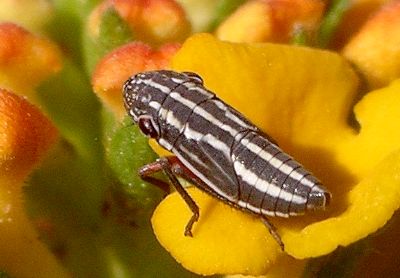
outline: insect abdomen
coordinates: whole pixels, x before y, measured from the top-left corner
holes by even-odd
[[[232,158],[235,171],[238,178],[239,188],[239,198],[238,205],[255,213],[264,215],[286,217],[293,215],[303,214],[308,209],[314,209],[325,205],[326,200],[315,200],[315,196],[314,191],[322,194],[316,194],[322,198],[326,198],[324,189],[320,185],[319,181],[308,172],[297,162],[275,145],[255,131],[250,131],[244,136],[233,146],[232,153]],[[312,198],[308,198],[311,191],[313,192]]]

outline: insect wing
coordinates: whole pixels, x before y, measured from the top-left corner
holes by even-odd
[[[212,170],[212,175],[209,179],[213,180],[220,190],[224,192],[229,198],[227,199],[233,200],[237,200],[239,196],[238,195],[238,183],[235,172],[233,166],[232,160],[230,158],[230,149],[225,149],[227,145],[223,141],[219,140],[210,134],[206,134],[208,135],[203,136],[198,145],[199,149],[203,152],[203,158],[208,162],[206,162]]]
[[[178,147],[174,151],[175,154],[182,163],[195,175],[205,183],[203,184],[195,184],[208,192],[213,192],[218,195],[218,196],[230,201],[235,201],[237,197],[237,192],[238,185],[234,177],[233,166],[230,160],[225,159],[221,162],[215,154],[215,149],[202,139],[198,140],[188,139],[182,137],[178,139]],[[207,186],[207,189],[202,187]]]
[[[236,204],[240,196],[239,195],[239,185],[231,156],[232,148],[236,140],[241,137],[244,132],[250,129],[256,129],[240,114],[217,98],[215,97],[198,104],[193,110],[190,116],[187,120],[185,128],[180,138],[175,144],[176,151],[175,154],[179,157],[180,155],[184,156],[184,162],[192,172],[205,181],[212,191],[216,193],[221,197]]]

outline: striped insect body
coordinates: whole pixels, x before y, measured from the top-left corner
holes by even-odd
[[[273,235],[282,246],[279,236],[265,216],[287,217],[302,214],[310,210],[324,209],[330,199],[330,194],[313,175],[300,164],[282,150],[265,134],[236,110],[221,100],[213,93],[205,88],[201,77],[194,73],[160,70],[140,73],[127,80],[123,89],[125,106],[133,121],[137,123],[144,134],[157,140],[160,145],[174,154],[177,158],[164,158],[143,167],[140,173],[143,178],[148,179],[153,172],[163,170],[194,213],[185,230],[185,234],[190,236],[193,223],[198,219],[198,207],[174,176],[180,176],[188,180],[201,189],[233,206],[261,216]]]

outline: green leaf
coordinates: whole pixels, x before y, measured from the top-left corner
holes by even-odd
[[[6,272],[2,271],[0,271],[0,278],[11,278]]]
[[[87,0],[83,1],[79,0],[54,0],[50,2],[54,8],[55,14],[53,18],[50,22],[47,27],[48,32],[54,41],[55,40],[62,47],[70,58],[77,64],[82,64],[83,60],[81,48],[82,46],[81,40],[82,36],[82,32],[84,24],[87,20],[88,15],[95,5],[101,2],[101,0]]]
[[[148,144],[148,138],[142,135],[136,124],[134,126],[130,118],[126,118],[122,125],[106,139],[107,145],[107,159],[112,170],[115,176],[121,184],[123,191],[126,192],[135,203],[137,207],[153,209],[165,193],[155,186],[144,181],[139,177],[138,172],[139,168],[156,160],[158,156],[151,149]]]
[[[63,70],[59,74],[43,83],[39,89],[39,98],[45,109],[60,131],[63,136],[74,148],[81,156],[88,160],[95,161],[100,161],[102,158],[101,132],[100,107],[98,100],[92,91],[86,76],[78,67],[69,61],[65,61]]]
[[[343,17],[350,5],[350,0],[333,0],[331,3],[329,8],[321,24],[317,38],[316,46],[319,47],[324,48],[328,46],[336,30],[340,24]]]
[[[94,224],[98,222],[100,217],[99,208],[103,200],[103,196],[106,185],[106,173],[102,172],[104,167],[100,111],[100,105],[90,86],[85,74],[75,65],[71,61],[65,60],[63,69],[59,74],[43,83],[39,88],[38,97],[47,114],[57,126],[61,136],[60,144],[55,149],[52,155],[32,177],[31,183],[35,183],[35,191],[31,192],[35,202],[57,207],[62,217],[69,217],[62,212],[74,210],[78,216],[71,221]],[[37,195],[37,191],[42,193]]]

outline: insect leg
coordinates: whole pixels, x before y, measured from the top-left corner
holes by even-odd
[[[192,236],[192,232],[191,232],[193,224],[199,219],[199,208],[177,179],[176,176],[179,176],[198,186],[212,195],[218,198],[220,197],[214,193],[205,186],[204,186],[202,181],[192,174],[190,170],[185,167],[174,155],[170,157],[163,157],[158,159],[154,162],[143,166],[139,171],[141,178],[154,184],[162,188],[167,188],[166,192],[168,192],[169,185],[165,182],[149,176],[150,175],[163,170],[166,174],[174,187],[184,200],[193,213],[192,217],[186,225],[184,235],[187,236]],[[280,247],[284,251],[284,245],[275,227],[263,214],[260,218]]]
[[[221,199],[221,197],[211,190],[209,188],[202,180],[197,177],[183,164],[177,158],[177,157],[172,156],[167,158],[169,159],[171,165],[171,169],[174,174],[175,175],[182,178],[186,180],[190,183],[203,190],[212,196],[213,196],[218,199]]]
[[[221,198],[216,194],[208,188],[201,179],[198,178],[188,169],[175,157],[168,157],[171,165],[171,169],[174,174],[187,180],[191,183],[196,185],[210,194],[217,198]],[[278,233],[274,225],[270,222],[266,216],[261,215],[261,219],[264,224],[268,229],[270,233],[279,245],[284,252],[284,245],[279,234]]]
[[[158,160],[154,162],[150,163],[143,166],[139,169],[139,175],[141,178],[143,180],[155,185],[161,189],[168,194],[169,192],[170,194],[170,185],[166,182],[157,178],[149,176],[151,175],[158,172],[162,171],[163,169],[160,164]]]
[[[153,178],[154,179],[149,180],[149,175],[156,172],[163,170],[176,190],[181,196],[189,207],[193,214],[186,226],[184,234],[186,236],[192,236],[192,232],[191,232],[193,224],[198,220],[199,216],[199,209],[197,205],[180,183],[175,174],[173,170],[174,164],[180,162],[174,157],[163,157],[158,159],[153,163],[147,165],[143,167],[138,171],[141,177],[150,181],[150,182],[154,182],[154,180],[165,183],[161,181]]]
[[[268,229],[270,233],[279,245],[281,248],[283,252],[284,250],[284,245],[279,234],[278,233],[275,226],[263,215],[262,214],[261,219],[264,224]]]

